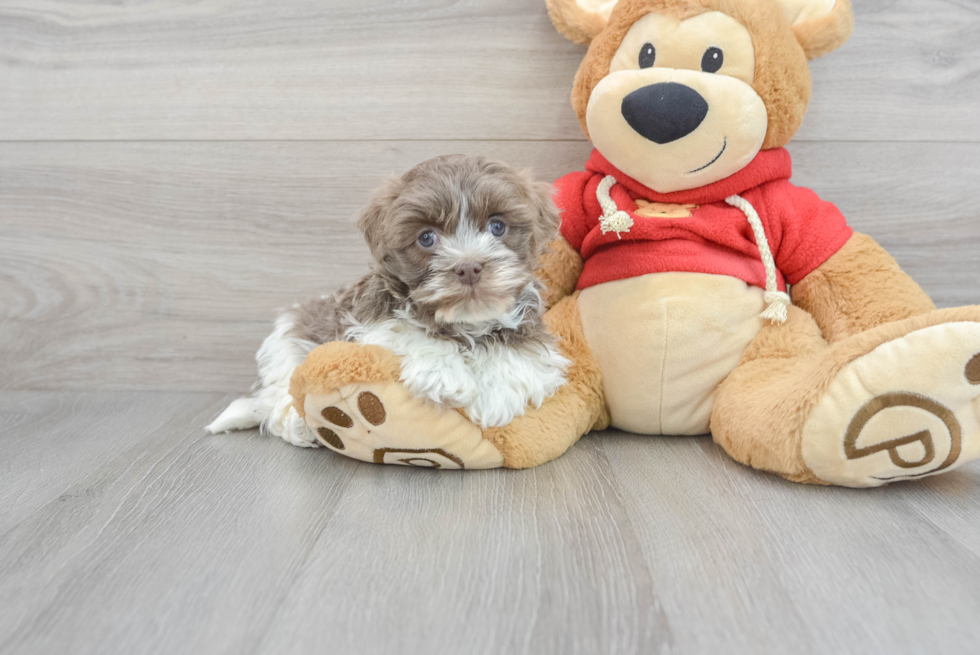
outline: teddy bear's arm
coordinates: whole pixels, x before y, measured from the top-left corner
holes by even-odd
[[[826,340],[832,343],[882,324],[904,319],[934,310],[935,306],[929,297],[883,248],[867,235],[854,233],[840,250],[792,287],[791,295],[794,303],[812,315],[821,329]]]
[[[551,308],[574,291],[583,268],[583,261],[581,256],[568,242],[564,237],[560,236],[549,244],[547,251],[541,256],[539,269],[535,273],[545,287],[543,298],[546,308]]]

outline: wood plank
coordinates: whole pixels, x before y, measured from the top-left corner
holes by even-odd
[[[176,413],[173,422],[148,431],[129,451],[116,453],[72,482],[63,499],[46,504],[0,537],[0,649],[6,653],[76,653],[309,652],[327,645],[331,652],[385,653],[396,652],[539,653],[662,652],[671,635],[606,462],[597,453],[598,441],[590,440],[551,466],[528,472],[493,471],[446,474],[361,464],[326,451],[298,449],[254,433],[203,437],[200,426],[217,405],[213,400]],[[80,419],[116,393],[72,394],[66,405],[59,394],[44,393],[31,412]],[[107,430],[132,435],[132,425],[118,414]],[[180,395],[148,393],[165,405]],[[34,452],[43,453],[48,445],[35,439]],[[0,438],[0,460],[9,442]]]
[[[162,0],[151,3],[80,3],[67,0],[0,0],[0,140],[421,139],[583,139],[567,98],[584,49],[565,42],[550,25],[542,0],[401,1],[293,0],[284,3]],[[961,0],[863,0],[856,4],[857,32],[845,49],[814,64],[814,101],[799,140],[978,141],[980,134],[975,108],[980,102],[980,7]]]
[[[0,364],[4,371],[0,389],[163,389],[217,391],[246,390],[255,376],[252,355],[269,330],[276,308],[354,280],[368,265],[368,255],[349,218],[388,171],[401,172],[422,159],[444,152],[482,153],[533,168],[542,180],[582,168],[590,148],[582,142],[432,142],[336,143],[0,144],[0,232]],[[875,236],[942,306],[980,302],[980,230],[976,218],[980,197],[980,144],[813,144],[794,145],[798,183],[811,186],[841,207],[855,228]]]
[[[0,482],[0,651],[17,655],[208,652],[301,653],[327,648],[337,653],[680,653],[973,652],[978,636],[980,462],[937,478],[870,491],[801,486],[737,465],[707,438],[649,438],[611,431],[586,437],[560,460],[534,470],[443,473],[361,464],[322,450],[298,449],[254,432],[206,437],[199,428],[228,398],[217,394],[89,392],[0,392],[0,457],[34,473]],[[20,516],[17,502],[34,496],[45,501]],[[73,424],[81,446],[71,443]]]
[[[666,652],[673,628],[664,621],[659,590],[638,561],[638,545],[605,462],[596,455],[597,441],[587,441],[551,465],[525,472],[501,471],[455,476],[432,476],[420,471],[407,482],[403,469],[366,469],[353,479],[341,507],[320,540],[307,568],[284,603],[277,620],[263,640],[260,653],[309,653],[327,642],[335,652],[380,653],[647,653]],[[310,616],[331,618],[309,621]]]
[[[46,505],[76,502],[71,490],[109,460],[140,456],[153,434],[170,425],[175,415],[194,414],[214,406],[219,397],[225,401],[231,400],[226,394],[152,393],[78,394],[19,392],[0,392],[0,445],[0,536]]]
[[[216,437],[204,436],[202,426],[228,399],[212,396],[203,404],[195,394],[144,394],[171,408],[174,399],[183,398],[186,409],[173,409],[170,422],[135,425],[119,412],[102,429],[133,440],[131,449],[114,452],[73,480],[63,494],[0,536],[0,651],[7,653],[101,653],[248,652],[268,625],[340,499],[357,462],[318,450],[299,449],[254,432]],[[52,411],[80,419],[120,396],[119,392],[72,395],[65,404],[54,393]],[[48,444],[37,438],[33,443],[37,458],[47,453]],[[66,411],[66,407],[81,406],[83,410]],[[0,453],[9,443],[0,439]],[[151,411],[146,419],[160,421]]]
[[[603,450],[615,474],[618,488],[658,588],[667,619],[672,628],[674,652],[815,653],[967,653],[975,651],[980,632],[976,618],[980,605],[980,557],[964,542],[976,536],[975,526],[980,516],[980,465],[975,463],[935,479],[872,490],[855,490],[797,485],[738,465],[706,437],[653,438],[623,435],[603,435]]]

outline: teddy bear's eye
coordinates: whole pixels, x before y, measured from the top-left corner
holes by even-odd
[[[639,67],[642,69],[653,67],[656,57],[656,51],[654,47],[651,43],[646,43],[641,49],[639,56]]]
[[[705,53],[702,59],[701,67],[704,72],[711,73],[715,73],[720,70],[724,62],[724,56],[722,50],[716,47],[710,47]]]

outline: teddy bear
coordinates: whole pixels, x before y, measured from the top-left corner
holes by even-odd
[[[567,384],[548,400],[501,428],[480,430],[462,412],[415,399],[400,385],[398,358],[381,348],[334,342],[314,350],[292,379],[294,406],[330,449],[367,461],[436,468],[534,467],[560,456],[585,433],[610,427],[646,435],[710,435],[737,462],[802,483],[871,487],[948,472],[980,456],[980,306],[938,310],[927,295],[871,237],[854,232],[834,205],[791,183],[792,161],[785,147],[800,127],[812,92],[808,61],[844,45],[854,27],[850,0],[546,0],[552,22],[565,37],[589,48],[574,80],[571,103],[594,150],[582,169],[557,180],[553,196],[562,213],[561,233],[541,260],[539,276],[546,287],[547,323],[570,362]]]

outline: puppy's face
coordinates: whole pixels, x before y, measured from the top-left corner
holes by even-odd
[[[425,161],[377,191],[358,222],[378,264],[378,271],[411,300],[423,318],[435,323],[480,323],[499,318],[512,310],[520,293],[533,281],[539,255],[557,232],[560,217],[552,201],[548,185],[533,182],[528,175],[483,158],[452,155]]]

